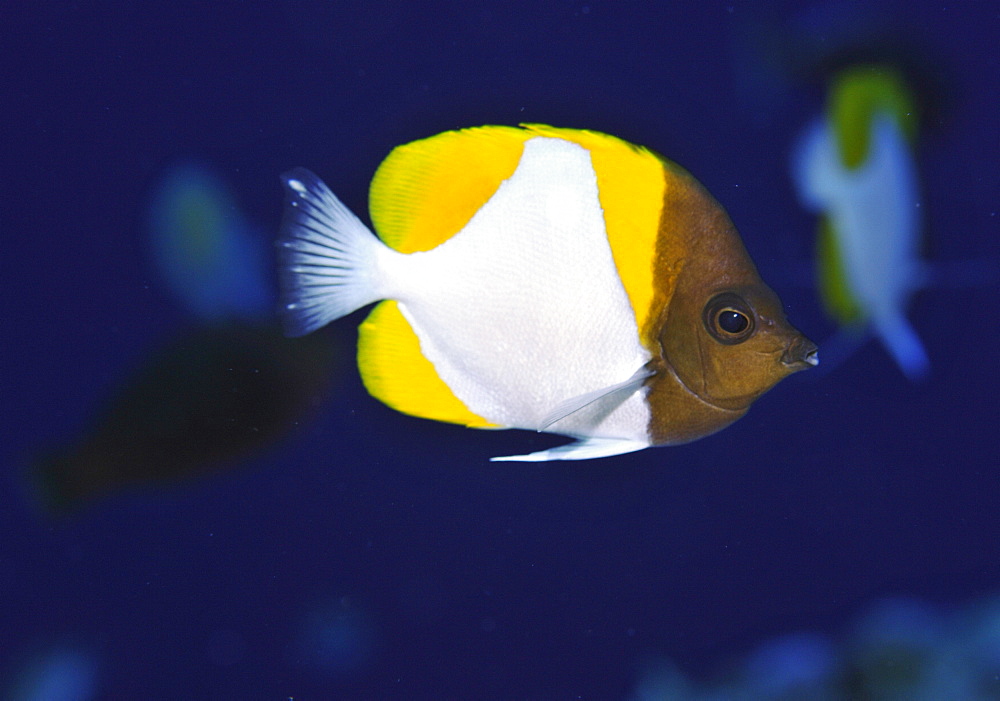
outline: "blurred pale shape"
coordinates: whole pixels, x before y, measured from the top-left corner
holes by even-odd
[[[268,275],[268,250],[263,235],[240,212],[236,200],[225,183],[208,168],[195,162],[185,162],[170,168],[163,177],[153,196],[148,219],[148,228],[157,267],[163,279],[188,311],[203,320],[210,321],[225,317],[259,317],[271,312],[274,302]]]

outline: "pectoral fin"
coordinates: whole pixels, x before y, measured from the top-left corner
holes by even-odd
[[[560,403],[543,418],[537,429],[539,432],[546,431],[550,426],[567,417],[600,400],[615,395],[615,405],[623,402],[643,385],[646,379],[652,375],[653,371],[643,365],[627,379],[621,382],[580,395],[572,397]]]

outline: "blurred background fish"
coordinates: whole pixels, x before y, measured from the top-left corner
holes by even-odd
[[[239,208],[236,198],[222,178],[209,166],[195,159],[183,159],[166,169],[152,196],[146,221],[146,227],[155,269],[171,293],[190,314],[204,322],[235,318],[266,319],[273,311],[273,283],[269,280],[270,242],[265,229],[250,221]]]
[[[934,193],[922,194],[919,167],[919,145],[929,115],[939,120],[942,100],[934,79],[920,75],[913,62],[849,63],[837,69],[829,79],[823,114],[808,124],[793,146],[791,175],[802,205],[819,216],[815,248],[815,285],[826,313],[839,326],[836,334],[825,342],[828,373],[874,335],[907,378],[916,381],[925,379],[932,367],[924,344],[907,315],[913,294],[926,287],[987,287],[1000,281],[1000,262],[988,259],[941,261],[922,257],[928,246],[925,221],[926,204],[935,205]],[[961,237],[966,233],[958,229],[937,232],[939,236]]]
[[[857,336],[866,328],[872,330],[908,377],[919,380],[929,371],[929,361],[923,345],[905,316],[906,304],[924,279],[919,253],[922,223],[916,166],[911,146],[918,130],[915,103],[902,77],[889,66],[857,66],[839,73],[831,84],[825,115],[808,127],[793,156],[793,175],[801,200],[807,208],[821,213],[817,247],[818,286],[825,309],[847,332]]]
[[[84,436],[39,462],[34,468],[43,504],[57,513],[69,511],[90,499],[126,486],[171,482],[232,467],[283,436],[323,400],[328,388],[335,356],[332,342],[326,333],[303,339],[284,339],[277,326],[254,325],[238,321],[221,321],[216,324],[195,327],[152,352],[92,418]]]
[[[304,339],[285,339],[274,318],[275,295],[265,267],[268,247],[262,230],[245,219],[228,187],[209,167],[187,160],[167,170],[152,196],[147,225],[154,265],[170,293],[182,304],[192,321],[182,331],[151,352],[90,418],[82,436],[68,444],[49,450],[31,469],[37,497],[49,512],[68,513],[89,500],[127,486],[160,484],[209,474],[244,463],[263,448],[280,439],[321,402],[328,392],[334,366],[335,346],[328,332]]]

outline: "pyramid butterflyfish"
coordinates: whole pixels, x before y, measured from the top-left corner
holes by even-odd
[[[532,461],[595,458],[695,440],[720,430],[744,415],[753,401],[786,376],[818,363],[817,347],[787,322],[779,299],[762,281],[725,211],[689,173],[653,151],[598,132],[537,125],[489,126],[451,131],[395,148],[376,171],[369,190],[371,229],[343,205],[315,175],[300,167],[283,175],[286,203],[279,249],[282,312],[287,334],[303,335],[369,304],[379,302],[360,325],[357,357],[362,381],[371,395],[405,414],[478,428],[530,429],[575,437],[573,443],[533,453],[492,459]]]

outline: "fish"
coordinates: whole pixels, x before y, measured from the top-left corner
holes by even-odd
[[[230,186],[210,166],[188,157],[169,167],[158,180],[151,194],[145,225],[152,260],[161,282],[186,311],[200,321],[209,325],[234,318],[263,323],[274,315],[273,283],[270,279],[270,252],[262,227],[244,214]]]
[[[238,468],[294,431],[330,393],[336,366],[336,343],[325,333],[302,339],[287,338],[276,323],[230,319],[193,326],[155,349],[93,413],[80,437],[44,449],[26,471],[32,499],[48,516],[63,517],[78,512],[93,501],[130,489],[174,484]]]
[[[787,322],[779,298],[762,281],[727,213],[688,172],[651,150],[596,131],[524,123],[516,127],[491,125],[446,132],[396,147],[374,173],[368,200],[373,231],[345,206],[315,174],[301,167],[284,174],[285,210],[278,241],[279,301],[286,334],[301,336],[371,304],[378,303],[359,326],[357,360],[362,380],[370,395],[404,414],[483,429],[516,428],[570,436],[575,442],[528,454],[495,457],[491,460],[532,461],[591,459],[691,441],[719,431],[745,414],[750,404],[784,377],[818,363],[817,347]]]
[[[904,313],[913,293],[927,282],[929,272],[919,255],[922,229],[918,175],[913,150],[917,124],[915,100],[900,73],[887,65],[854,65],[835,76],[829,90],[825,114],[808,125],[793,152],[792,174],[802,204],[819,215],[816,268],[820,298],[829,316],[838,322],[848,337],[873,332],[908,379],[921,380],[930,372],[928,352]]]

